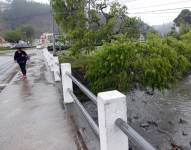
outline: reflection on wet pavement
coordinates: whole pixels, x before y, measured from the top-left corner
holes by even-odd
[[[20,96],[24,98],[27,97],[31,96],[32,95],[31,92],[31,88],[28,80],[24,80],[26,81],[23,81],[20,92]]]
[[[15,65],[14,61],[13,60],[13,55],[12,53],[10,54],[6,54],[0,55],[0,84],[4,81],[2,80],[6,80],[4,79],[8,76],[8,72],[13,69],[13,68]]]
[[[47,69],[44,61],[42,57],[42,53],[38,51],[34,51],[34,55],[31,57],[31,61],[28,65],[27,74],[28,78],[25,80],[21,80],[19,72],[0,94],[0,150],[64,150],[62,149],[71,150],[77,150],[74,140],[75,135],[72,123],[71,123],[67,114],[62,108],[60,104],[61,95],[55,87],[53,82],[52,75]]]

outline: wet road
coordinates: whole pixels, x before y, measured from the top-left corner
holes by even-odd
[[[13,53],[3,53],[5,54],[1,54],[0,57],[0,84],[2,81],[2,79],[3,81],[10,72],[13,68],[15,64],[13,58]]]
[[[42,53],[38,51],[34,51],[32,56],[31,61],[28,65],[28,79],[23,81],[20,78],[18,73],[13,79],[7,86],[0,94],[0,149],[3,150],[77,150],[75,143],[75,132],[69,118],[67,114],[63,109],[61,103],[62,98],[53,81],[52,75],[48,70],[42,57]]]

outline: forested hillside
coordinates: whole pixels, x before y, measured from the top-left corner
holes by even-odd
[[[0,14],[0,30],[3,31],[11,29],[15,29],[20,27],[23,26],[29,25],[33,27],[35,32],[36,37],[38,37],[41,33],[46,32],[50,32],[51,30],[51,20],[50,9],[49,5],[45,4],[38,3],[30,1],[22,0],[13,0],[9,3],[7,3],[7,8],[3,10]]]
[[[189,9],[185,9],[181,11],[181,12],[177,17],[177,19],[176,17],[174,21],[178,27],[179,26],[182,24],[187,25],[191,25],[191,11]]]

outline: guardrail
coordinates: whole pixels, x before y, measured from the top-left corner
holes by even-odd
[[[63,63],[65,64],[61,64],[62,78],[63,92],[64,104],[71,103],[76,103],[89,123],[92,128],[96,134],[100,139],[100,146],[101,150],[129,150],[129,145],[128,140],[135,144],[141,150],[157,150],[140,135],[132,128],[127,124],[127,113],[126,96],[116,90],[112,91],[98,93],[97,97],[89,90],[74,77],[71,73],[71,64],[67,63]],[[94,121],[80,102],[73,92],[73,83],[75,83],[83,93],[87,96],[97,105],[98,109],[98,121],[99,127]]]
[[[49,53],[47,49],[43,49],[43,54],[48,65],[51,71],[52,71],[54,75],[54,79],[57,83],[57,81],[61,81],[60,74],[60,68],[59,61],[58,57],[54,57],[53,54]]]

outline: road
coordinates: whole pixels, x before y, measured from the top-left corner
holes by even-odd
[[[29,53],[32,57],[30,63],[28,64],[27,75],[28,79],[22,81],[17,73],[6,87],[0,94],[0,150],[77,150],[76,139],[76,132],[74,127],[67,112],[63,108],[61,104],[62,100],[62,95],[56,87],[53,79],[52,74],[47,67],[42,52],[34,50]]]
[[[4,83],[3,82],[3,80],[5,80],[9,73],[11,73],[12,70],[13,72],[13,67],[15,67],[15,64],[13,58],[13,53],[4,53],[6,54],[1,54],[0,57],[0,84]]]

